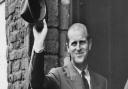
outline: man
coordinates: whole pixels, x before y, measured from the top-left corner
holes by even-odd
[[[48,30],[47,27],[45,20],[44,21],[44,27],[42,31],[40,32],[36,31],[35,27],[33,28],[34,38],[33,54],[32,59],[30,63],[29,72],[29,81],[32,88],[33,89],[107,89],[107,80],[102,76],[89,70],[87,62],[87,59],[88,53],[91,49],[92,41],[87,31],[87,29],[85,25],[80,23],[76,23],[71,26],[68,31],[67,36],[67,48],[69,55],[70,53],[70,58],[65,59],[71,62],[68,63],[68,64],[62,67],[55,68],[51,70],[48,74],[49,75],[44,75],[43,69],[44,67],[43,68],[44,61],[43,63],[44,57],[43,58],[45,51],[44,52],[45,46],[44,48],[44,43],[47,33]]]

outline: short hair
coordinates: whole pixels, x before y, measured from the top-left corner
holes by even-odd
[[[87,35],[87,40],[89,41],[91,38],[89,34],[89,32],[87,26],[81,23],[75,23],[70,26],[66,35],[66,46],[69,42],[68,32],[73,29],[78,30],[78,28],[82,29],[86,29]]]

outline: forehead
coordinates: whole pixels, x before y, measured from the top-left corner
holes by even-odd
[[[77,23],[73,25],[69,28],[68,32],[68,36],[69,40],[75,40],[86,39],[88,36],[88,34],[86,26],[82,24],[78,23]]]
[[[69,40],[73,40],[77,41],[81,40],[85,40],[87,36],[82,32],[80,31],[71,31],[73,32],[69,33],[68,38],[69,36]]]

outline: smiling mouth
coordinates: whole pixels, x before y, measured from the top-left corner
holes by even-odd
[[[84,52],[80,53],[76,53],[77,56],[83,56]]]

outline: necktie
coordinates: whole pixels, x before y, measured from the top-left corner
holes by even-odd
[[[85,88],[85,89],[89,89],[89,85],[86,78],[85,77],[85,71],[82,71],[82,78]]]

